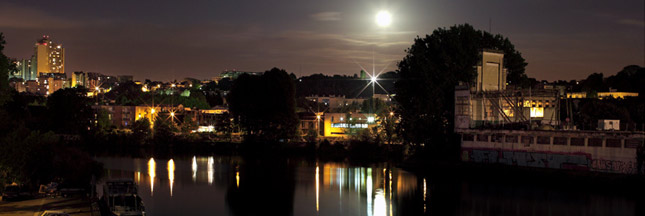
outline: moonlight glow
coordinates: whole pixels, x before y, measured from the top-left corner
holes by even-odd
[[[378,25],[382,27],[386,27],[390,25],[392,21],[392,17],[391,14],[387,11],[379,11],[376,16],[376,22]]]

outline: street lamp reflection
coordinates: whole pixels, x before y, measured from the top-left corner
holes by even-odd
[[[148,172],[150,179],[150,184],[151,196],[153,196],[154,186],[154,179],[156,175],[156,166],[155,162],[153,158],[150,158],[149,162],[148,163]]]
[[[197,166],[196,157],[194,156],[192,160],[192,176],[193,182],[196,182],[197,172]]]
[[[320,184],[319,166],[316,166],[315,175],[316,183],[315,181],[316,189],[316,211],[319,212],[319,194]]]
[[[168,161],[168,168],[167,166],[168,171],[168,175],[170,187],[170,194],[171,198],[173,196],[173,192],[174,176],[175,166],[173,158]]]
[[[207,173],[208,177],[208,184],[211,185],[212,185],[214,176],[214,168],[213,170],[214,160],[212,156],[210,157],[208,157]]]

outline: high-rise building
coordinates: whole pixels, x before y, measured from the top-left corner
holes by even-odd
[[[22,59],[24,60],[16,60],[13,62],[16,66],[16,70],[10,73],[10,78],[19,78],[23,80],[32,80],[36,79],[36,73],[32,69],[32,65],[31,60],[27,59]]]
[[[87,83],[87,78],[85,73],[82,71],[76,71],[72,73],[72,80],[71,87],[82,86],[86,87],[87,86],[86,81]]]
[[[44,35],[42,39],[38,40],[34,48],[35,52],[32,58],[32,65],[36,65],[32,69],[36,68],[37,77],[40,77],[42,73],[65,73],[64,67],[65,59],[64,49],[61,44],[59,44],[52,42],[49,36]]]

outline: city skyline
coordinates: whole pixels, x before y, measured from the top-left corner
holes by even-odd
[[[134,75],[135,79],[180,80],[187,76],[207,80],[225,70],[264,71],[274,67],[282,68],[299,76],[309,75],[314,73],[352,75],[361,71],[359,67],[394,70],[417,35],[424,36],[436,28],[468,23],[477,28],[508,37],[528,62],[527,75],[539,80],[582,79],[593,73],[612,75],[628,65],[645,65],[644,2],[538,2],[420,2],[416,1],[396,2],[298,2],[280,1],[270,4],[263,2],[174,4],[169,1],[152,4],[141,2],[92,3],[64,1],[59,4],[43,4],[38,1],[10,1],[0,4],[0,25],[7,39],[6,54],[12,58],[25,59],[33,54],[33,44],[41,35],[48,35],[66,48],[66,71],[94,71],[105,74],[120,75]],[[379,10],[389,10],[392,15],[392,26],[379,27],[373,20]]]

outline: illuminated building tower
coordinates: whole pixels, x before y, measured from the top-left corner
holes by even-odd
[[[27,80],[32,80],[36,79],[36,75],[33,69],[32,70],[32,65],[31,60],[27,59],[22,59],[24,60],[14,60],[13,64],[14,63],[16,67],[15,71],[9,74],[10,78],[19,78],[26,81]]]
[[[87,82],[86,74],[82,71],[76,71],[72,73],[72,80],[71,87],[73,87],[82,86],[87,87],[86,81]]]
[[[65,59],[64,48],[59,44],[52,42],[49,37],[45,35],[42,39],[38,40],[34,47],[35,51],[34,55],[32,58],[32,63],[34,63],[38,78],[42,73],[65,73],[64,68]]]

